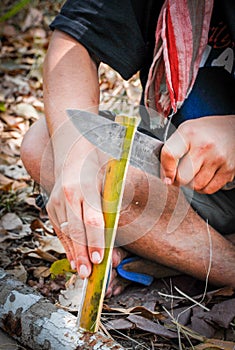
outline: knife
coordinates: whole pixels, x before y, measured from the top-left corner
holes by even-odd
[[[85,138],[102,151],[114,158],[118,160],[121,158],[122,146],[126,130],[125,126],[123,126],[111,120],[96,114],[76,109],[68,109],[67,114],[74,125]],[[138,131],[136,131],[134,138],[130,160],[130,164],[135,167],[141,169],[141,170],[157,177],[160,177],[160,155],[161,149],[164,143],[157,139],[149,136]]]
[[[120,159],[123,141],[126,130],[125,127],[118,124],[111,120],[109,113],[105,118],[97,114],[75,109],[68,109],[67,113],[73,123],[80,133],[101,150],[116,159]],[[131,165],[159,178],[160,176],[160,153],[164,143],[156,138],[149,136],[138,131],[136,131],[134,139],[130,161]],[[235,178],[220,189],[225,190],[230,190],[235,188]]]

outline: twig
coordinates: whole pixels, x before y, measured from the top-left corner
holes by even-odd
[[[212,242],[211,235],[208,223],[208,220],[207,222],[207,230],[209,241],[209,253],[210,251],[209,260],[209,264],[206,277],[205,286],[204,292],[202,297],[201,302],[205,299],[206,294],[208,285],[209,276],[211,271],[212,261],[212,253],[213,255]]]
[[[113,328],[113,332],[114,331],[123,337],[127,339],[133,343],[133,342],[137,344],[137,345],[142,347],[144,349],[149,350],[149,348],[148,348],[137,341],[129,336],[121,332],[116,329]]]
[[[175,286],[174,285],[175,290],[180,294],[184,296],[186,298],[191,301],[195,304],[199,306],[205,310],[208,311],[210,311],[210,309],[209,309],[203,305],[199,302],[198,302],[191,297],[186,294],[179,289]]]
[[[168,294],[160,292],[158,292],[159,295],[165,297],[174,299],[185,300],[185,297],[182,297]]]

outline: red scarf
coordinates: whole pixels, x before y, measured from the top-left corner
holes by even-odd
[[[190,92],[195,81],[199,67],[203,52],[207,44],[209,27],[213,5],[213,0],[166,0],[162,8],[158,21],[156,31],[156,40],[153,63],[150,68],[148,79],[145,92],[145,102],[150,114],[150,125],[152,129],[164,125],[169,115],[176,112],[178,108],[180,108]]]

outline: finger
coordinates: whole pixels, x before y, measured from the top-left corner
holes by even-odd
[[[65,250],[66,254],[67,257],[70,262],[72,268],[74,268],[74,264],[73,262],[74,258],[74,254],[72,245],[68,235],[66,233],[66,227],[64,227],[62,231],[61,226],[60,228],[61,223],[66,222],[67,218],[66,213],[64,208],[53,203],[53,201],[49,201],[47,205],[47,210],[49,218],[55,231],[57,236],[61,242]],[[59,218],[60,215],[60,220]]]
[[[207,186],[213,177],[217,169],[213,166],[209,166],[205,164],[203,164],[199,171],[197,173],[194,177],[190,183],[188,183],[188,187],[192,188],[193,189],[198,192],[200,192],[203,188]]]
[[[62,231],[55,227],[54,228],[54,229],[58,238],[63,246],[65,250],[68,261],[69,260],[71,267],[71,268],[75,270],[76,266],[75,265],[74,255],[72,246],[72,242]]]
[[[69,235],[72,241],[75,258],[75,262],[78,273],[81,278],[86,278],[90,276],[92,266],[88,255],[86,235],[84,226],[82,218],[81,208],[81,204],[78,204],[75,212],[70,205],[66,207],[69,225],[68,224],[68,229]]]
[[[222,188],[226,183],[230,181],[231,177],[229,173],[224,171],[223,167],[214,173],[214,175],[205,187],[201,188],[200,193],[208,194],[212,194],[216,192]]]
[[[188,151],[189,149],[189,145],[182,136],[178,130],[172,134],[172,135],[166,142],[161,151],[161,162],[162,172],[161,176],[163,180],[166,184],[171,184],[174,182],[176,174],[179,161]]]
[[[91,261],[96,264],[100,263],[103,258],[105,242],[104,237],[104,220],[101,205],[100,199],[96,199],[93,203],[94,205],[91,206],[90,202],[84,201],[83,204],[83,218],[85,227],[89,253]]]
[[[189,151],[184,157],[180,159],[176,173],[174,184],[180,186],[184,186],[190,183],[192,183],[195,177],[201,170],[203,160],[199,157],[192,155]]]

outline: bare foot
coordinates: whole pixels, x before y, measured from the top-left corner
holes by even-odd
[[[110,298],[111,296],[115,296],[120,294],[126,287],[128,285],[132,282],[127,280],[126,280],[117,275],[116,268],[119,264],[120,264],[122,260],[126,258],[126,257],[131,254],[129,253],[125,250],[121,248],[114,248],[113,250],[112,263],[112,269],[109,283],[108,287],[106,291],[106,298]]]

